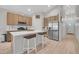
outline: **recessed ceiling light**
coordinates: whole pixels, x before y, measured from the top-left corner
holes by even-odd
[[[31,9],[28,9],[28,11],[31,11]]]
[[[51,7],[51,5],[48,5],[48,7]]]

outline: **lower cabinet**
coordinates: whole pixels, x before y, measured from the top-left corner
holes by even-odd
[[[6,41],[5,40],[4,35],[0,35],[0,42]]]
[[[12,34],[11,36],[10,32],[7,32],[7,42],[11,42],[12,38]]]

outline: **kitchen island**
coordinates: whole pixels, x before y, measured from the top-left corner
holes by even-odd
[[[36,37],[35,38],[37,41],[36,40],[37,44],[35,45],[39,45],[42,41],[40,38],[43,36],[39,36],[38,33],[42,33],[46,31],[44,31],[40,30],[42,31],[36,30],[34,31],[22,31],[10,32],[12,36],[12,53],[15,54],[20,54],[24,53],[24,48],[27,48],[27,42],[24,43],[24,36],[26,36],[32,34],[36,34]],[[30,41],[31,45],[30,43],[30,48],[33,48],[34,46],[34,42],[33,41],[35,40],[31,39]]]

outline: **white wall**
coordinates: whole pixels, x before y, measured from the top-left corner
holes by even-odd
[[[42,14],[38,14],[40,15],[40,19],[38,19],[34,16],[36,15],[33,15],[32,20],[32,25],[35,30],[42,30],[43,25],[44,17]]]
[[[0,9],[0,42],[3,41],[4,41],[4,36],[3,38],[2,34],[6,33],[6,11],[4,9]]]
[[[77,19],[76,17],[75,26],[75,36],[79,43],[79,16]]]
[[[65,25],[66,29],[66,33],[75,33],[75,18],[71,17],[73,18],[65,18],[63,21],[63,22],[66,26]]]
[[[63,6],[64,10],[65,15],[64,13],[63,23],[65,24],[66,29],[66,33],[75,33],[75,19],[76,21],[75,17],[76,19],[75,6],[73,5],[69,5],[67,6]]]
[[[65,38],[66,32],[65,28],[65,24],[61,23],[59,23],[59,39],[61,42],[62,38]],[[59,8],[56,8],[52,10],[44,17],[55,16],[59,15]]]
[[[47,14],[46,17],[53,16],[54,16],[58,15],[59,11],[59,9],[57,8],[55,9],[54,9]]]
[[[7,25],[7,10],[3,9],[0,8],[0,38],[4,38],[2,36],[2,34],[6,33],[7,30],[16,30],[17,26]],[[40,19],[36,19],[34,14],[33,16],[32,25],[33,25],[32,28],[33,26],[35,30],[42,30],[44,18],[43,20],[44,17],[43,14],[40,13]],[[0,39],[0,41],[1,41],[1,40]]]
[[[20,26],[14,25],[7,25],[7,14],[8,10],[1,8],[0,9],[0,42],[5,40],[4,39],[4,38],[2,34],[4,34],[8,31],[13,30],[18,30],[16,29]],[[28,25],[28,27],[29,27],[29,26]]]
[[[75,34],[76,38],[78,41],[79,43],[79,23],[76,23],[75,26]]]
[[[6,15],[7,15],[5,10],[1,9],[0,10],[0,28],[1,30],[5,30],[6,29],[5,25],[6,27]]]

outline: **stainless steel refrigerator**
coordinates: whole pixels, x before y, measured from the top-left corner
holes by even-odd
[[[48,26],[48,37],[49,39],[58,41],[59,39],[59,22],[54,22],[56,23],[49,23]]]

